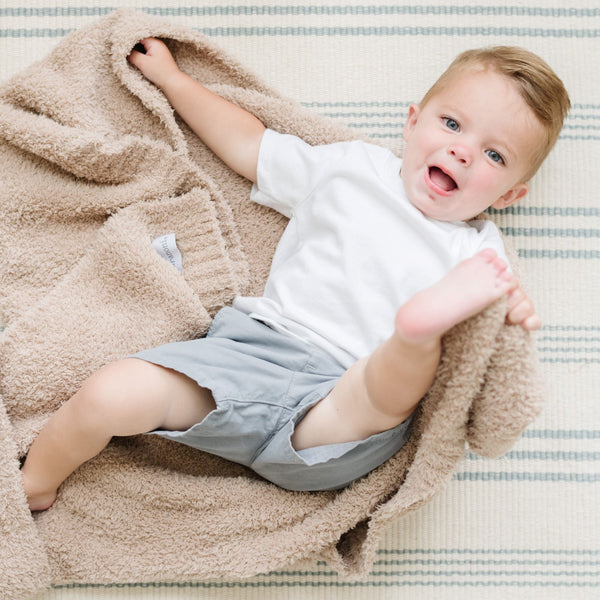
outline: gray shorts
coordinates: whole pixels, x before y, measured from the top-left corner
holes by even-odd
[[[136,357],[183,373],[212,392],[217,407],[202,420],[186,431],[156,431],[152,433],[199,449],[247,466],[266,479],[286,489],[311,491],[341,488],[366,474],[396,453],[406,442],[410,433],[411,418],[392,429],[359,441],[326,445],[297,451],[292,447],[291,438],[295,426],[313,405],[328,394],[346,369],[325,352],[291,336],[279,332],[235,309],[226,307],[217,314],[206,337],[195,340],[172,343],[138,353]]]

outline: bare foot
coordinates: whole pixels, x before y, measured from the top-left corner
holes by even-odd
[[[411,342],[419,342],[438,338],[455,325],[478,313],[509,291],[515,278],[507,270],[507,264],[491,249],[487,249],[460,263],[439,281],[430,287],[419,292],[400,308],[396,317],[396,332],[403,340]]]
[[[57,496],[57,490],[43,491],[38,491],[33,489],[34,487],[24,473],[22,473],[22,480],[26,495],[29,508],[31,512],[48,510],[54,503]]]

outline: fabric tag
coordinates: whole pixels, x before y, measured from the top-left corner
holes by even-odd
[[[175,233],[168,233],[170,234],[165,234],[153,240],[152,245],[161,257],[166,260],[180,271],[183,271],[182,258],[181,254],[176,244]]]

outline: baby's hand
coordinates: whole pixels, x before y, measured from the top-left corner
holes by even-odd
[[[160,40],[156,38],[145,38],[139,42],[145,50],[145,53],[133,49],[128,58],[129,62],[139,69],[144,76],[160,88],[163,89],[171,77],[175,74],[179,73],[179,69],[166,45]]]
[[[536,313],[532,302],[522,289],[516,278],[515,279],[514,287],[508,292],[508,307],[506,321],[511,324],[519,325],[529,331],[538,330],[541,326],[541,319]]]

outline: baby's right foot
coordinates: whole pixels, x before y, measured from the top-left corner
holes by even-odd
[[[32,484],[23,472],[22,477],[23,484],[27,498],[28,505],[31,512],[42,511],[46,510],[54,504],[57,496],[57,490],[43,491],[34,491]]]
[[[396,317],[396,332],[403,340],[416,343],[438,338],[455,325],[478,313],[509,291],[516,280],[507,270],[507,264],[491,249],[486,249],[471,258],[461,262],[439,281],[430,287],[419,292],[400,308]]]

